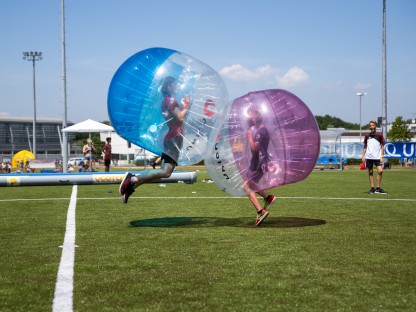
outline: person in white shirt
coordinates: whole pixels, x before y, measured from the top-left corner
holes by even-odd
[[[364,140],[364,145],[362,155],[362,161],[365,163],[369,173],[369,179],[371,190],[370,188],[369,194],[388,194],[381,188],[381,184],[383,169],[382,164],[384,160],[384,145],[385,141],[382,134],[376,132],[377,128],[377,123],[373,120],[369,122],[370,133],[366,134]],[[375,165],[377,169],[376,188],[374,188],[373,165]]]

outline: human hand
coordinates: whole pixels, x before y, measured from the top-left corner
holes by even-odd
[[[191,103],[191,99],[189,95],[187,95],[183,97],[181,101],[182,104],[184,109],[188,109],[189,108]]]

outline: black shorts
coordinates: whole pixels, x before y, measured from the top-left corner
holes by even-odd
[[[161,158],[161,162],[164,163],[169,163],[174,165],[177,166],[177,162],[173,158],[168,155],[164,153],[162,153]]]
[[[183,140],[182,136],[177,136],[171,140],[167,141],[164,142],[164,147],[165,149],[163,153],[162,152],[161,160],[165,160],[165,163],[170,163],[176,165],[179,158],[180,152],[182,148]]]
[[[381,166],[382,166],[380,159],[366,159],[366,168],[368,169],[372,169],[374,164],[376,167]]]
[[[263,176],[263,170],[252,170],[249,168],[246,176],[249,183],[252,184],[257,184]]]
[[[111,159],[105,159],[104,162],[105,166],[110,166],[111,162]]]

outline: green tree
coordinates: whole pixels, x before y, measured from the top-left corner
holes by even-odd
[[[387,135],[390,141],[395,142],[408,142],[411,140],[411,136],[410,129],[408,129],[408,124],[404,121],[402,116],[398,116],[392,124],[392,128],[388,131]]]
[[[320,130],[326,130],[329,128],[344,128],[348,130],[355,130],[359,129],[359,124],[355,124],[343,121],[342,119],[328,115],[322,116],[317,115],[315,118],[317,122],[318,126]]]

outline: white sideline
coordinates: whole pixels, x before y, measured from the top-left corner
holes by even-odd
[[[366,197],[344,197],[346,198],[338,197],[334,197],[292,196],[284,196],[274,195],[281,199],[291,199],[326,200],[340,200],[375,201],[388,201],[411,202],[416,202],[416,199],[396,198],[388,198],[388,195],[373,195]],[[129,198],[144,199],[167,199],[165,200],[174,199],[229,199],[233,200],[237,199],[247,199],[247,197],[218,196],[200,196],[197,195],[193,196],[132,196]],[[67,200],[67,198],[34,198],[30,199],[0,199],[0,202],[6,202],[29,201],[48,201]],[[86,198],[78,198],[78,200],[113,200],[120,201],[120,197],[90,197]]]
[[[73,188],[67,215],[66,230],[64,240],[62,247],[62,254],[57,276],[52,311],[57,312],[73,312],[73,277],[74,273],[75,243],[75,231],[76,227],[75,222],[75,214],[77,198],[77,185],[74,185]]]

